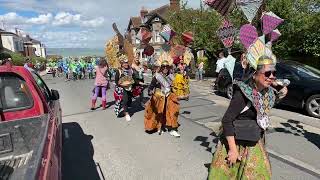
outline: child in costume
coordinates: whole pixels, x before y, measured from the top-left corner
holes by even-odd
[[[191,60],[191,56],[189,54],[185,53],[185,56],[180,58],[181,59],[179,64],[177,66],[175,78],[173,82],[173,92],[177,95],[180,100],[188,100],[189,98],[190,91],[189,86],[189,71],[188,67]]]
[[[116,114],[118,117],[121,111],[121,106],[123,109],[126,121],[131,121],[131,118],[129,112],[129,106],[131,106],[132,102],[133,94],[132,90],[135,83],[134,74],[133,70],[130,66],[127,58],[124,54],[120,57],[121,65],[121,69],[120,67],[118,71],[116,71],[115,78],[115,90],[114,94],[115,100],[115,106],[114,110]]]
[[[94,92],[92,97],[92,101],[91,110],[95,110],[95,106],[97,99],[97,97],[101,97],[102,99],[102,108],[105,109],[106,109],[106,93],[109,83],[109,82],[106,76],[108,70],[108,66],[106,60],[102,60],[98,63],[100,63],[96,69],[95,85]]]

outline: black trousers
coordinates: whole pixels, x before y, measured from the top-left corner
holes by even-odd
[[[124,90],[123,93],[122,105],[124,112],[128,112],[128,107],[131,106],[132,102],[133,95],[131,91],[128,91]]]

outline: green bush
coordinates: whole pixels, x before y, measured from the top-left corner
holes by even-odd
[[[24,56],[20,53],[13,52],[9,54],[11,55],[13,64],[17,66],[23,66],[25,62],[25,60]]]
[[[38,57],[35,56],[31,57],[31,60],[33,64],[36,64],[37,62],[41,63],[45,63],[48,61],[44,58],[42,57]]]

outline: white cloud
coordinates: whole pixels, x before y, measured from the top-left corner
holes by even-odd
[[[102,25],[103,25],[104,21],[105,21],[103,17],[99,17],[91,20],[83,21],[81,22],[82,26],[87,27],[98,27]]]
[[[69,25],[74,24],[79,22],[81,18],[81,15],[80,14],[76,14],[74,15],[70,13],[64,12],[60,12],[57,14],[56,15],[52,24],[56,26],[58,26]]]
[[[0,0],[1,7],[3,7],[12,11],[29,11],[39,13],[45,15],[52,14],[52,17],[45,20],[39,20],[46,18],[40,16],[36,17],[26,18],[22,17],[23,22],[17,13],[12,17],[17,20],[19,27],[29,20],[34,26],[28,29],[29,32],[37,33],[39,34],[47,32],[47,37],[37,36],[49,47],[71,47],[76,46],[103,47],[107,39],[114,35],[111,24],[115,21],[119,27],[119,30],[123,32],[128,23],[130,16],[138,16],[141,8],[143,6],[150,10],[170,3],[170,0],[90,0],[40,0]],[[200,0],[188,0],[191,7],[199,7]],[[81,32],[85,30],[90,30],[87,33]],[[30,20],[33,18],[39,18],[36,20]],[[75,31],[80,31],[81,33],[75,33]],[[94,29],[94,33],[90,31]],[[73,35],[73,39],[69,37]],[[42,28],[38,26],[44,26]]]
[[[47,24],[51,22],[52,18],[53,17],[51,13],[47,13],[49,14],[42,14],[37,17],[31,18],[26,21],[28,23],[36,24],[40,25],[43,24]]]
[[[87,20],[82,18],[83,16],[79,14],[73,14],[66,12],[61,12],[57,13],[52,24],[55,26],[69,26],[74,25],[78,26],[94,28],[103,25],[104,21],[104,19],[103,17],[99,17],[92,19]]]
[[[24,24],[26,19],[24,17],[20,16],[16,13],[15,12],[11,12],[3,15],[0,15],[0,21],[6,25],[13,25],[22,24],[20,23]]]

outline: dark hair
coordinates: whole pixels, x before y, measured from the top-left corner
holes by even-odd
[[[108,64],[107,61],[103,58],[101,59],[100,59],[99,63],[99,67],[106,67],[107,66],[108,68]]]

